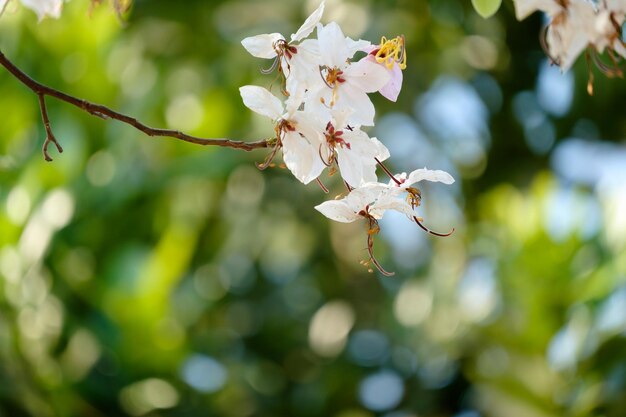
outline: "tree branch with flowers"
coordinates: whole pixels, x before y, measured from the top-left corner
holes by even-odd
[[[316,181],[325,193],[330,193],[320,177],[328,168],[328,176],[339,175],[346,188],[345,193],[336,199],[320,203],[315,208],[331,220],[347,223],[364,219],[367,225],[367,258],[363,264],[378,269],[383,275],[394,275],[384,269],[374,256],[374,237],[380,230],[378,222],[388,210],[400,212],[422,229],[435,236],[448,236],[453,232],[441,233],[428,229],[416,211],[421,204],[422,194],[415,184],[424,181],[453,184],[452,175],[440,170],[418,169],[410,173],[393,174],[384,164],[392,155],[380,139],[368,136],[367,129],[374,126],[376,110],[368,94],[378,93],[395,102],[400,93],[407,61],[404,36],[382,37],[378,44],[346,37],[337,22],[321,23],[325,5],[323,1],[289,39],[278,33],[262,34],[244,39],[241,44],[252,56],[270,61],[264,73],[278,72],[281,80],[279,98],[262,86],[247,85],[239,88],[243,103],[252,111],[270,119],[275,133],[273,138],[256,141],[196,137],[177,130],[154,128],[133,117],[42,84],[26,74],[0,51],[0,65],[36,95],[46,135],[42,148],[44,159],[51,162],[50,144],[60,152],[64,151],[53,131],[53,124],[48,115],[46,98],[57,99],[98,117],[120,121],[152,137],[167,137],[198,145],[226,147],[248,151],[269,148],[270,152],[258,168],[263,169],[274,165],[274,159],[280,152],[286,167],[303,185]],[[567,71],[579,55],[585,52],[587,59],[608,76],[624,76],[618,62],[626,55],[626,45],[622,37],[622,26],[626,18],[626,0],[515,0],[515,10],[519,20],[536,11],[544,11],[550,19],[541,35],[541,43],[554,64]],[[20,0],[24,6],[35,11],[40,20],[46,17],[59,18],[63,0]],[[486,18],[500,8],[500,0],[472,0],[476,10]],[[112,0],[113,9],[121,16],[130,8],[130,1]],[[588,92],[593,92],[593,74],[590,66]],[[388,182],[379,182],[377,168],[388,177]],[[10,0],[0,0],[0,12],[5,10]],[[610,61],[607,65],[599,55],[606,51]],[[92,5],[99,5],[103,0],[92,0]]]

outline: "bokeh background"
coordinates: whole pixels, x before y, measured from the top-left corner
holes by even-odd
[[[566,75],[549,65],[538,41],[542,18],[538,13],[522,23],[515,21],[511,0],[490,20],[479,18],[467,0],[328,0],[324,22],[337,20],[349,36],[376,41],[382,36],[406,35],[408,58],[404,87],[397,104],[376,96],[377,125],[372,132],[392,150],[391,168],[398,172],[423,167],[448,170],[458,181],[452,186],[424,184],[421,212],[428,226],[441,231],[457,228],[450,238],[428,236],[401,216],[387,215],[375,246],[380,262],[397,276],[385,278],[358,264],[366,257],[365,226],[329,223],[312,206],[343,191],[337,177],[323,179],[332,191],[328,197],[314,184],[303,186],[280,167],[260,172],[254,166],[266,153],[201,147],[167,139],[149,138],[121,123],[93,118],[63,103],[48,99],[52,127],[66,151],[51,163],[44,162],[40,150],[44,133],[35,96],[0,68],[0,417],[200,416],[467,417],[626,416],[626,124],[623,116],[626,82],[596,74],[594,97],[587,94],[588,69],[583,57]],[[37,22],[35,14],[13,2],[0,20],[0,49],[21,68],[44,83],[136,116],[151,125],[175,128],[203,136],[255,140],[272,136],[271,125],[242,106],[237,87],[250,83],[277,88],[277,78],[259,74],[269,64],[248,56],[239,43],[244,36],[275,31],[290,34],[317,5],[316,1],[201,1],[137,0],[124,25],[106,5],[90,11],[89,0],[68,1],[61,19]]]

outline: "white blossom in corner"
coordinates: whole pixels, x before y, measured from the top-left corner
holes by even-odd
[[[622,37],[622,27],[625,21],[626,1],[622,0],[604,0],[600,1],[584,0],[515,0],[516,17],[521,20],[536,11],[542,11],[550,18],[542,38],[544,42],[543,46],[549,56],[563,71],[567,71],[584,51],[588,51],[590,57],[599,69],[609,76],[622,76],[623,72],[619,67],[614,52],[626,58],[626,51]],[[609,53],[609,62],[604,64],[598,54],[602,54],[606,49]],[[592,91],[591,78],[588,87]]]
[[[37,14],[39,21],[40,21],[47,17],[55,18],[55,19],[60,17],[62,12],[63,0],[21,0],[21,3],[26,7],[32,10]],[[4,11],[8,4],[12,0],[0,0],[0,15]]]
[[[252,110],[257,113],[270,118],[275,124],[275,130],[279,144],[282,148],[284,163],[297,179],[306,184],[317,178],[326,167],[319,155],[319,150],[322,146],[321,135],[313,122],[313,116],[298,110],[299,102],[287,99],[286,105],[265,88],[249,85],[240,88],[240,92],[245,105]]]
[[[321,114],[326,113],[330,110],[350,110],[350,116],[347,122],[351,125],[358,126],[374,126],[375,109],[367,93],[372,93],[380,90],[388,83],[390,76],[386,70],[376,63],[365,59],[354,63],[350,62],[356,52],[364,50],[370,46],[369,42],[361,40],[355,41],[345,36],[337,23],[332,22],[325,26],[319,24],[317,32],[319,45],[320,60],[319,64],[320,72],[315,79],[316,87],[312,86],[304,104]]]
[[[286,78],[286,88],[291,94],[298,90],[300,94],[310,87],[309,82],[317,76],[317,63],[319,54],[318,41],[311,39],[306,39],[314,30],[322,17],[325,5],[323,0],[318,8],[308,17],[300,28],[290,38],[288,42],[283,35],[279,33],[262,34],[245,38],[241,42],[244,48],[253,56],[265,59],[274,59],[274,63],[269,71],[279,68]]]
[[[516,17],[518,20],[522,20],[526,18],[533,13],[537,11],[542,11],[551,16],[558,14],[562,9],[559,3],[555,0],[514,0],[515,11],[516,13]]]

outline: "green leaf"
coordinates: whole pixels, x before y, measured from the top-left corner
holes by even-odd
[[[472,0],[472,4],[477,13],[484,18],[490,17],[497,12],[500,7],[502,0]]]

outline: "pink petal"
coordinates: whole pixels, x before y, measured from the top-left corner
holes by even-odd
[[[393,69],[389,71],[391,77],[387,84],[379,90],[380,94],[392,102],[396,101],[402,88],[403,76],[402,70],[401,70],[399,65],[394,63]]]

